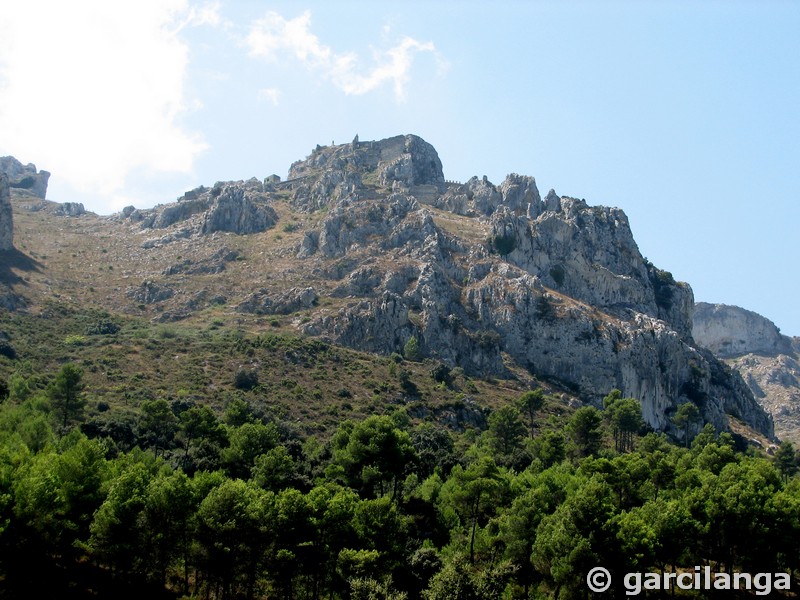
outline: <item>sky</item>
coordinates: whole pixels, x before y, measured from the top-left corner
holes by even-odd
[[[314,146],[416,133],[436,147],[449,181],[485,175],[497,185],[511,172],[534,176],[543,196],[549,189],[599,205],[616,206],[626,211],[642,255],[693,287],[696,300],[742,306],[772,319],[787,335],[800,335],[798,230],[800,215],[800,2],[772,0],[744,1],[444,1],[217,2],[180,0],[0,0],[0,152],[52,172],[47,198],[60,202],[75,201],[102,215],[132,205],[143,208],[174,201],[186,190],[216,182],[287,174],[290,164],[309,155]]]

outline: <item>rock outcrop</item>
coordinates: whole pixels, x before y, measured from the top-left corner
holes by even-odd
[[[310,308],[316,304],[318,297],[313,288],[309,287],[304,289],[292,288],[275,296],[270,295],[268,291],[264,289],[255,292],[236,307],[237,312],[260,314],[288,314]]]
[[[50,173],[46,171],[37,171],[35,165],[31,163],[25,165],[12,156],[0,157],[0,172],[5,173],[8,177],[10,187],[26,191],[34,196],[45,200]]]
[[[169,275],[184,274],[188,275],[209,274],[215,274],[220,273],[226,269],[226,264],[238,259],[242,256],[238,251],[225,247],[221,248],[210,257],[203,259],[186,258],[166,268],[163,272],[164,275]]]
[[[176,203],[158,206],[153,209],[140,211],[128,206],[116,218],[136,223],[143,230],[156,230],[171,229],[159,237],[146,240],[141,247],[148,248],[164,245],[194,235],[205,235],[220,231],[244,235],[261,232],[273,227],[278,220],[278,215],[269,204],[269,200],[264,191],[264,184],[255,179],[246,181],[218,183],[212,188],[201,186],[184,194]]]
[[[248,196],[246,192],[242,187],[234,186],[227,186],[222,192],[211,204],[210,208],[205,212],[199,233],[208,234],[217,231],[225,231],[240,234],[249,234],[263,231],[274,226],[278,219],[277,214],[270,206],[262,205]]]
[[[0,173],[0,251],[13,249],[13,214],[9,191],[8,178],[4,173]]]
[[[708,348],[741,375],[758,401],[773,417],[775,424],[775,432],[778,437],[800,444],[800,338],[791,338],[781,334],[777,326],[770,320],[756,313],[739,307],[717,304],[697,303],[693,319],[693,334],[697,343]]]
[[[159,284],[150,280],[142,282],[139,286],[128,289],[127,294],[128,297],[140,303],[147,305],[165,301],[171,298],[175,295],[175,291],[170,287]]]
[[[78,217],[86,213],[83,203],[71,202],[66,202],[58,205],[55,209],[54,214],[61,216]]]

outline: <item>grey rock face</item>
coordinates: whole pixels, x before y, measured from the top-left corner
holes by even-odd
[[[333,169],[327,169],[315,181],[298,185],[293,194],[293,204],[302,210],[310,212],[321,208],[348,196],[355,196],[363,188],[360,173]]]
[[[380,180],[384,185],[397,181],[409,187],[417,185],[436,185],[445,183],[441,162],[435,149],[429,144],[417,136],[410,135],[404,137],[402,151],[395,145],[400,143],[396,137],[380,142],[383,166],[380,172]],[[389,157],[396,153],[395,158]]]
[[[620,209],[604,207],[590,207],[582,200],[561,198],[558,212],[547,210],[547,203],[556,204],[551,200],[531,204],[529,213],[538,215],[533,219],[519,215],[506,206],[500,206],[490,219],[491,235],[496,251],[507,261],[540,278],[550,288],[591,305],[603,308],[620,310],[627,309],[667,321],[682,337],[690,337],[693,295],[688,285],[675,282],[670,273],[658,270],[643,259],[634,240],[626,215]]]
[[[387,285],[392,278],[374,267],[359,267],[347,277],[337,293],[357,299],[351,306],[313,320],[306,327],[307,333],[327,335],[339,343],[386,354],[400,350],[412,335],[417,338],[424,353],[475,375],[505,375],[504,353],[539,376],[570,383],[583,397],[598,400],[615,387],[641,400],[646,421],[657,430],[671,429],[669,415],[678,402],[693,401],[703,405],[705,419],[721,429],[726,427],[726,414],[736,414],[764,432],[772,433],[771,419],[757,406],[745,384],[708,353],[693,347],[688,340],[656,317],[637,312],[627,319],[600,314],[584,304],[572,302],[548,291],[539,278],[505,262],[474,270],[467,286],[456,283],[463,272],[442,260],[440,254],[432,250],[420,270],[406,272],[403,283],[390,292]]]
[[[192,216],[203,212],[207,209],[208,203],[204,200],[196,199],[178,201],[178,203],[165,206],[162,210],[155,209],[155,214],[152,220],[143,222],[143,228],[167,228],[179,222],[185,221]]]
[[[476,213],[486,215],[491,215],[500,203],[502,195],[490,181],[484,176],[481,180],[474,176],[466,184],[467,189]]]
[[[429,215],[421,211],[415,199],[409,196],[395,193],[390,195],[382,202],[378,203],[367,201],[346,200],[340,203],[325,216],[316,241],[316,248],[328,257],[342,256],[352,247],[363,246],[368,239],[380,240],[380,246],[384,248],[395,248],[406,244],[412,239],[421,241],[434,232],[433,223]],[[312,238],[308,242],[304,241],[300,252],[307,254],[307,249],[315,246]],[[413,217],[407,218],[413,212]]]
[[[526,214],[531,218],[535,218],[543,208],[540,195],[534,177],[522,176],[515,174],[509,174],[500,186],[503,204],[516,213]]]
[[[8,178],[4,173],[0,173],[0,251],[5,250],[11,250],[13,247],[13,214],[9,191]]]
[[[24,190],[41,199],[45,199],[50,173],[46,171],[37,171],[35,165],[31,163],[24,165],[11,155],[4,157],[0,157],[0,172],[5,173],[8,177],[10,187]]]
[[[426,202],[438,208],[461,215],[470,216],[490,216],[502,205],[515,214],[527,214],[532,206],[535,215],[541,211],[541,199],[534,178],[510,174],[498,188],[485,177],[481,178],[475,177],[470,178],[466,184],[450,184],[445,192],[436,198]]]
[[[155,238],[151,238],[141,243],[141,248],[146,249],[160,247],[174,242],[178,240],[190,238],[193,234],[193,230],[186,228],[181,229],[177,229],[159,237]]]
[[[319,147],[305,160],[294,163],[290,169],[289,180],[312,176],[327,169],[340,170],[348,170],[352,167],[359,171],[379,171],[386,174],[386,181],[401,181],[407,185],[441,184],[445,182],[442,169],[442,164],[434,147],[416,135],[397,136],[379,141],[361,142],[328,147]]]

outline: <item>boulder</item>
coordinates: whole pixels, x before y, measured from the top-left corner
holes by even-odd
[[[77,217],[82,215],[86,212],[83,204],[74,202],[65,202],[57,206],[53,213],[60,216]]]

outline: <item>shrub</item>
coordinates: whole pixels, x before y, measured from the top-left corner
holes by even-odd
[[[444,384],[448,387],[452,382],[452,377],[451,370],[444,364],[440,362],[436,362],[438,363],[431,369],[430,374],[434,381]]]
[[[234,384],[237,389],[244,390],[251,390],[259,384],[257,371],[245,369],[241,369],[237,371],[234,380]]]
[[[11,344],[5,341],[0,340],[0,356],[4,356],[10,359],[15,359],[17,355],[16,351]]]
[[[546,319],[554,316],[554,310],[547,296],[542,295],[537,298],[535,305],[535,312],[538,318]]]
[[[421,360],[421,354],[418,341],[416,337],[412,336],[406,343],[404,347],[404,356],[407,360],[416,361]]]
[[[557,285],[561,286],[564,282],[566,273],[562,265],[554,265],[549,271],[551,276]]]
[[[410,373],[404,369],[400,369],[398,376],[400,383],[402,389],[409,395],[414,396],[418,394],[418,388],[416,384],[411,380]]]
[[[70,335],[65,338],[64,341],[67,345],[74,346],[81,346],[85,344],[86,340],[85,336],[76,334]]]
[[[665,310],[671,310],[673,301],[673,288],[677,285],[673,276],[670,272],[660,269],[647,262],[649,279],[653,287],[655,299],[657,306]]]
[[[490,330],[480,330],[475,334],[474,338],[480,348],[487,350],[492,350],[497,348],[500,346],[501,338],[497,332]]]
[[[514,235],[496,235],[490,239],[490,248],[497,252],[502,256],[509,254],[516,248],[516,239]]]
[[[107,319],[103,319],[94,324],[87,327],[86,332],[87,335],[112,335],[118,332],[120,329],[119,325]]]

